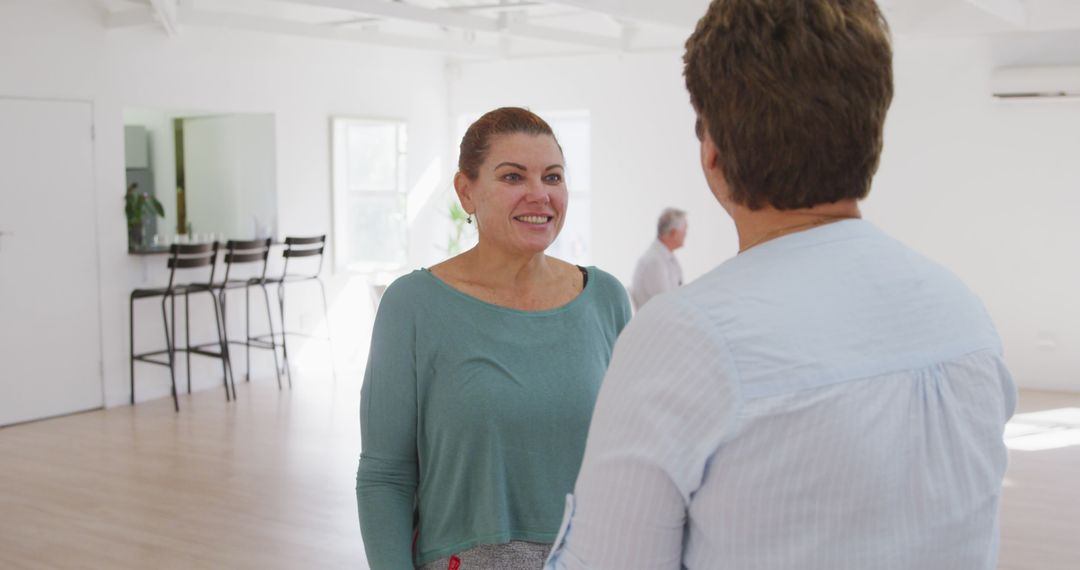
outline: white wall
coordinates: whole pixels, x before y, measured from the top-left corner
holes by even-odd
[[[954,270],[980,295],[998,326],[1011,368],[1022,386],[1080,392],[1080,303],[1075,292],[1080,289],[1080,268],[1073,262],[1080,247],[1080,227],[1076,216],[1080,198],[1080,101],[997,104],[989,95],[989,72],[998,65],[1080,62],[1080,36],[1055,35],[1046,37],[1009,36],[991,39],[901,41],[896,51],[897,97],[887,122],[886,151],[873,191],[864,208],[867,217],[918,250]]]
[[[274,114],[277,143],[279,235],[330,232],[330,116],[403,118],[409,122],[410,265],[427,265],[440,258],[445,244],[445,207],[454,142],[448,126],[458,114],[482,112],[500,105],[525,105],[539,111],[588,110],[592,118],[593,258],[599,266],[628,281],[638,254],[652,238],[656,215],[667,205],[690,211],[690,235],[679,255],[688,278],[695,278],[736,252],[734,229],[709,194],[699,170],[691,110],[682,84],[680,52],[534,60],[444,67],[442,56],[348,44],[189,28],[173,39],[156,29],[106,31],[99,7],[83,0],[24,0],[0,3],[0,96],[91,100],[95,110],[96,193],[106,402],[112,406],[127,401],[127,295],[132,287],[158,284],[164,259],[128,257],[120,197],[123,190],[123,112],[125,108],[208,109],[224,112]],[[882,169],[865,208],[868,217],[904,241],[957,271],[984,299],[1001,330],[1011,366],[1022,386],[1080,390],[1080,308],[1076,299],[1080,275],[1074,264],[1080,229],[1075,220],[1080,170],[1077,159],[1079,104],[999,106],[988,100],[985,84],[990,68],[1003,64],[1080,63],[1080,37],[1056,34],[988,39],[898,41],[896,67],[898,94],[889,120]],[[166,395],[166,373],[144,365],[139,370],[140,398]],[[140,341],[146,348],[160,339],[153,306],[139,312]],[[206,386],[216,386],[213,361],[202,363]],[[343,347],[339,351],[362,353],[362,348]]]
[[[128,257],[121,199],[124,188],[123,109],[130,107],[165,109],[208,109],[238,113],[273,113],[276,123],[278,161],[276,168],[280,235],[330,233],[330,116],[337,115],[405,118],[409,121],[410,153],[409,184],[417,185],[430,165],[442,165],[446,146],[445,78],[442,56],[339,43],[187,28],[178,37],[169,38],[159,29],[107,31],[97,4],[80,0],[30,0],[0,3],[0,95],[85,100],[94,104],[96,132],[95,151],[98,235],[100,261],[104,380],[107,405],[123,404],[128,398],[127,295],[133,287],[160,284],[164,257]],[[167,395],[167,370],[141,364],[137,371],[139,399]],[[139,348],[147,349],[162,340],[153,302],[138,310]],[[199,358],[204,386],[220,386],[219,363]],[[350,321],[368,317],[342,314],[340,320]],[[338,347],[339,352],[352,352],[354,347]],[[49,325],[28,323],[29,328]],[[431,180],[448,178],[440,173]]]
[[[1080,62],[1080,40],[1059,34],[958,40],[897,39],[895,64],[897,96],[888,120],[885,153],[874,189],[863,207],[867,217],[898,238],[954,270],[983,298],[1002,334],[1011,368],[1021,386],[1080,391],[1080,264],[1075,263],[1080,249],[1080,223],[1075,222],[1080,190],[1080,103],[1000,105],[989,99],[987,80],[995,65]],[[681,75],[681,52],[466,65],[450,74],[450,110],[453,114],[486,110],[501,105],[525,105],[537,110],[588,109],[593,117],[594,260],[626,282],[661,208],[670,205],[689,210],[690,229],[686,247],[677,252],[688,278],[695,278],[736,252],[736,241],[730,221],[708,193],[697,162],[698,143],[692,134],[692,114]]]

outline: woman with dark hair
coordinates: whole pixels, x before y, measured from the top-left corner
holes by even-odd
[[[620,337],[596,407],[563,541],[556,543],[552,569],[799,569],[990,570],[996,566],[998,499],[1007,462],[1002,430],[1015,405],[1015,387],[1003,359],[1000,340],[983,305],[953,274],[893,239],[862,218],[858,202],[868,194],[882,148],[884,120],[893,94],[891,46],[888,29],[874,0],[714,0],[686,44],[684,76],[698,120],[699,156],[708,187],[735,224],[740,252],[691,284],[648,302]]]
[[[412,568],[541,568],[559,527],[564,496],[571,491],[582,456],[591,412],[615,339],[632,314],[623,286],[610,275],[594,267],[579,267],[544,254],[563,226],[568,202],[563,154],[547,122],[523,108],[499,108],[484,115],[469,128],[462,141],[455,191],[478,231],[478,245],[460,255],[398,279],[385,291],[376,319],[361,398],[362,449],[357,478],[358,513],[369,563],[374,570]]]

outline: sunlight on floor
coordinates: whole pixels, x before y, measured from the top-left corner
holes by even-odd
[[[355,276],[327,283],[329,322],[323,318],[321,308],[313,298],[304,316],[315,320],[302,323],[303,332],[314,338],[300,338],[295,342],[298,346],[294,366],[304,373],[324,376],[330,374],[330,348],[323,339],[329,334],[333,339],[334,366],[338,375],[353,375],[358,371],[362,371],[366,362],[374,311],[374,304],[371,281],[368,276]]]
[[[1007,425],[1005,431],[1005,442],[1008,449],[1022,451],[1042,451],[1080,445],[1080,408],[1060,408],[1036,412],[1017,414]]]

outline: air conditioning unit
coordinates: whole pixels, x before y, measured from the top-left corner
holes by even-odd
[[[1080,98],[1080,66],[1057,66],[1053,67],[1013,67],[994,69],[991,79],[991,88],[993,97],[999,100],[1024,100]]]

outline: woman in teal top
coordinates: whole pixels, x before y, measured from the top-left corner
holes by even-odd
[[[463,207],[477,222],[479,241],[475,248],[426,270],[416,271],[394,282],[385,292],[376,320],[361,399],[362,450],[357,477],[358,510],[369,564],[373,570],[468,568],[540,568],[560,525],[565,495],[571,492],[583,454],[591,411],[616,338],[631,315],[625,289],[612,276],[593,267],[583,268],[547,256],[544,251],[556,239],[565,218],[567,199],[562,152],[548,124],[524,108],[504,108],[489,112],[471,126],[464,137],[454,185]]]

